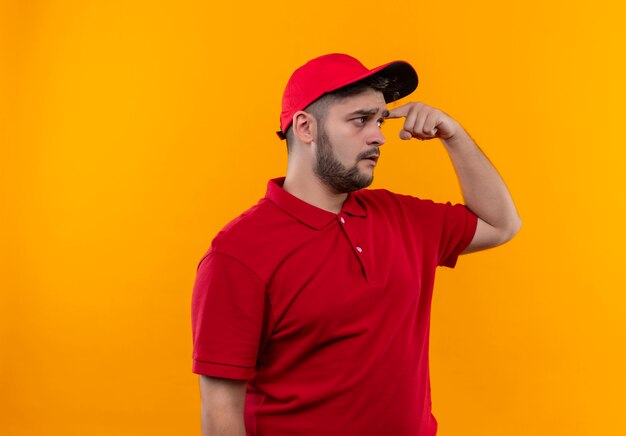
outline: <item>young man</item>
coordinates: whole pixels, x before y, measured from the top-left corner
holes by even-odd
[[[286,177],[269,181],[266,197],[219,232],[199,266],[192,301],[194,350],[193,371],[200,375],[203,435],[402,436],[433,436],[438,425],[431,411],[428,351],[431,300],[436,266],[455,266],[458,255],[500,245],[513,237],[522,225],[508,190],[500,176],[463,128],[445,113],[421,103],[409,103],[387,112],[385,104],[410,94],[417,86],[417,76],[410,64],[398,61],[370,70],[349,55],[331,54],[312,60],[294,72],[287,85],[282,104],[280,137],[288,141],[288,164]],[[439,138],[449,154],[459,178],[466,205],[441,204],[383,190],[364,190],[371,184],[384,139],[379,128],[386,118],[403,118],[402,140]]]

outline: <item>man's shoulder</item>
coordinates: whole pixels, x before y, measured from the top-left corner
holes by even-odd
[[[444,203],[411,195],[398,193],[385,189],[368,189],[356,192],[355,198],[357,202],[361,203],[370,216],[374,219],[378,218],[411,225],[427,225],[433,222],[441,222],[451,208],[465,207],[459,204],[454,206],[449,202]]]
[[[266,234],[276,227],[276,223],[280,221],[281,217],[280,211],[269,201],[263,197],[259,202],[243,212],[225,225],[214,238],[212,244],[213,248],[217,248],[225,246],[236,246],[240,242],[255,239],[260,235]]]
[[[412,195],[396,193],[384,188],[377,188],[375,189],[363,189],[354,193],[357,200],[369,207],[375,207],[380,208],[384,211],[393,206],[401,207],[412,206],[420,206],[427,207],[436,203],[433,200],[425,199]]]
[[[217,254],[231,258],[244,266],[266,282],[270,279],[277,267],[293,252],[294,248],[317,235],[317,231],[301,222],[270,199],[264,198],[224,226],[222,230],[215,236],[206,255]]]

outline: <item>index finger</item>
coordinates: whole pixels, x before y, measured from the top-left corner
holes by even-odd
[[[406,117],[409,111],[409,104],[404,104],[404,105],[394,108],[390,110],[388,116],[385,118],[397,118]]]

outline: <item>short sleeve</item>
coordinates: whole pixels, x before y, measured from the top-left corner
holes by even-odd
[[[443,223],[438,253],[438,265],[453,268],[455,267],[458,257],[467,247],[471,242],[474,236],[477,225],[477,216],[470,211],[467,207],[461,204],[457,204],[453,205],[449,202],[439,206],[444,207]]]
[[[265,302],[265,286],[261,279],[252,271],[236,259],[228,255],[217,252],[210,252],[201,261],[198,267],[192,299],[193,366],[192,371],[197,374],[230,379],[248,380],[254,376],[260,340],[262,334]]]

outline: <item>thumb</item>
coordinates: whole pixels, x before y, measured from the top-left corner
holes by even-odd
[[[413,136],[410,132],[404,129],[400,131],[399,134],[400,139],[405,140],[410,140]]]

